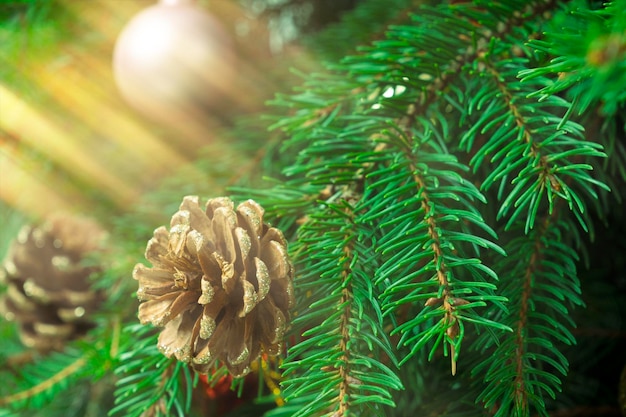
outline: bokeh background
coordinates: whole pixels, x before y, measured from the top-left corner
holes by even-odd
[[[217,39],[236,57],[228,84],[228,96],[219,103],[219,112],[197,106],[194,123],[167,123],[147,117],[125,101],[115,83],[113,72],[113,54],[117,37],[132,18],[156,2],[147,0],[1,0],[0,7],[0,193],[4,213],[14,210],[35,219],[57,210],[101,213],[128,209],[145,192],[157,187],[162,179],[176,172],[211,148],[210,156],[223,162],[227,159],[233,164],[227,171],[233,176],[249,162],[251,148],[263,148],[263,142],[244,146],[245,138],[234,141],[225,137],[237,120],[257,113],[263,109],[265,101],[278,91],[288,90],[293,78],[289,69],[295,66],[307,71],[316,64],[305,50],[293,42],[298,29],[292,21],[290,30],[277,28],[278,19],[267,14],[269,6],[263,2],[198,1],[196,5],[217,19],[229,39]],[[183,68],[178,79],[171,80],[175,87],[190,81]],[[167,113],[169,103],[157,103]],[[178,64],[173,57],[170,64],[174,67]],[[179,46],[184,53],[186,44]]]

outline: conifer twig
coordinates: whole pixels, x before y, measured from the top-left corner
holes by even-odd
[[[526,355],[525,344],[525,340],[527,336],[526,329],[528,322],[528,313],[529,303],[531,299],[533,275],[534,275],[541,262],[543,247],[541,240],[542,234],[540,231],[546,230],[550,222],[551,216],[547,216],[544,221],[540,230],[535,238],[534,249],[526,268],[522,285],[522,291],[520,303],[519,317],[515,331],[515,342],[516,346],[514,359],[516,372],[514,385],[515,389],[514,393],[515,397],[515,402],[520,410],[529,410],[527,399],[527,389],[525,385],[524,370],[524,356]]]
[[[339,370],[339,374],[341,381],[339,388],[339,406],[338,415],[341,416],[347,415],[349,411],[349,393],[350,385],[349,381],[350,377],[349,364],[350,359],[348,346],[350,338],[349,332],[349,328],[351,317],[351,301],[352,295],[350,290],[351,286],[349,282],[352,273],[350,265],[353,257],[351,244],[351,240],[343,249],[344,257],[344,261],[342,273],[342,279],[344,283],[341,293],[340,303],[344,306],[340,324],[340,332],[341,336],[340,343],[340,349],[343,353],[340,363]],[[352,223],[352,212],[347,209],[344,211]]]
[[[430,235],[432,242],[431,246],[433,250],[433,262],[437,267],[437,277],[439,284],[443,289],[442,297],[441,297],[445,311],[444,318],[444,322],[451,326],[446,330],[451,339],[455,339],[458,334],[457,325],[454,310],[454,304],[451,300],[451,296],[447,274],[447,265],[444,259],[440,243],[440,237],[438,231],[439,227],[436,218],[431,213],[431,203],[426,189],[426,185],[421,177],[414,173],[413,178],[418,189],[421,190],[421,204],[428,227],[428,234]],[[457,370],[454,344],[450,343],[451,369],[452,375],[455,375]],[[413,162],[410,166],[412,172],[417,172],[417,168]]]
[[[79,371],[86,363],[85,357],[81,357],[76,360],[49,378],[28,389],[0,398],[0,406],[7,405],[18,401],[22,401],[31,398],[48,390],[57,384],[63,381],[71,375]]]

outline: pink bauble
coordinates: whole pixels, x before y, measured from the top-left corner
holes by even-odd
[[[122,95],[130,105],[154,120],[179,127],[207,116],[217,109],[222,110],[228,98],[235,70],[235,58],[229,36],[216,19],[189,0],[162,0],[159,4],[149,7],[133,17],[118,37],[114,51],[113,64],[115,80]]]

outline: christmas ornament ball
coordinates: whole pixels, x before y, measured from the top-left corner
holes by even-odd
[[[113,70],[116,83],[122,95],[130,105],[147,116],[156,120],[178,124],[190,117],[199,118],[206,112],[219,107],[227,97],[233,76],[235,59],[229,36],[218,20],[203,10],[191,0],[161,0],[161,2],[145,9],[133,17],[120,34],[116,42],[113,59]]]

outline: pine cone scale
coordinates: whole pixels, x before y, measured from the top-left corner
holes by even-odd
[[[236,218],[233,212],[225,207],[220,207],[215,210],[215,216],[212,222],[213,230],[213,238],[216,243],[218,252],[225,261],[231,264],[237,259],[235,245],[235,240],[233,234],[236,224]]]
[[[280,280],[289,275],[288,256],[283,245],[275,240],[271,240],[264,246],[264,250],[262,254],[262,258],[265,259],[272,268],[269,272],[272,276]]]
[[[249,258],[251,252],[252,246],[252,240],[249,233],[244,229],[238,226],[235,230],[236,239],[238,252],[236,257],[237,263],[240,269],[243,269],[245,265]]]
[[[280,311],[287,311],[293,307],[295,303],[295,296],[293,290],[293,286],[288,284],[283,280],[272,280],[271,286],[269,292],[271,296],[276,309]]]
[[[171,319],[170,315],[171,309],[171,304],[176,300],[179,295],[178,293],[167,293],[157,298],[140,304],[138,317],[143,324],[150,322],[156,326],[165,326]]]
[[[180,209],[188,212],[189,224],[192,230],[196,231],[199,236],[210,237],[213,235],[209,226],[205,221],[206,215],[204,211],[200,208],[199,203],[199,198],[195,197],[185,197],[181,205]]]
[[[243,290],[243,305],[241,309],[238,314],[238,317],[243,318],[254,309],[258,303],[259,299],[255,287],[250,282],[246,280],[242,280]]]
[[[212,335],[221,312],[227,307],[228,296],[222,289],[214,289],[214,295],[210,303],[207,303],[203,308],[202,313],[202,317],[200,321],[200,338],[207,339]]]
[[[173,318],[173,319],[166,324],[164,329],[159,335],[157,348],[167,357],[175,356],[179,360],[185,362],[189,362],[191,355],[191,346],[193,333],[195,322],[194,318],[187,311]]]
[[[61,308],[65,307],[80,306],[94,302],[97,302],[98,295],[92,291],[78,291],[66,290],[62,292],[63,296],[54,295],[49,297],[50,301],[57,304]]]
[[[62,337],[66,338],[70,336],[74,330],[74,326],[70,324],[65,324],[59,323],[51,324],[47,323],[37,322],[33,326],[35,333],[44,336],[58,337]]]
[[[268,268],[265,262],[264,262],[259,258],[254,258],[255,265],[256,269],[256,277],[258,293],[258,300],[259,302],[265,299],[268,294],[270,290],[271,284],[271,276]],[[287,277],[287,272],[285,275],[279,276],[282,278]],[[287,261],[286,257],[284,261]]]
[[[259,239],[263,234],[263,225],[262,218],[264,213],[260,206],[247,202],[245,202],[238,206],[237,211],[238,223],[248,234],[251,239],[251,253],[254,255],[258,255],[260,246]]]
[[[166,250],[168,241],[169,233],[165,227],[162,226],[154,231],[154,236],[149,241],[145,253],[145,258],[150,262],[154,264],[160,261],[161,257],[165,256],[167,252]]]
[[[146,301],[154,299],[168,290],[172,288],[171,274],[168,270],[160,269],[156,269],[149,270],[144,264],[137,264],[133,273],[140,283],[140,287],[137,292],[137,296],[140,301]]]
[[[6,303],[8,311],[14,311],[18,309],[24,312],[34,312],[37,308],[37,304],[33,300],[28,298],[24,292],[14,285],[10,285],[7,289],[7,296],[4,300],[5,305]]]

